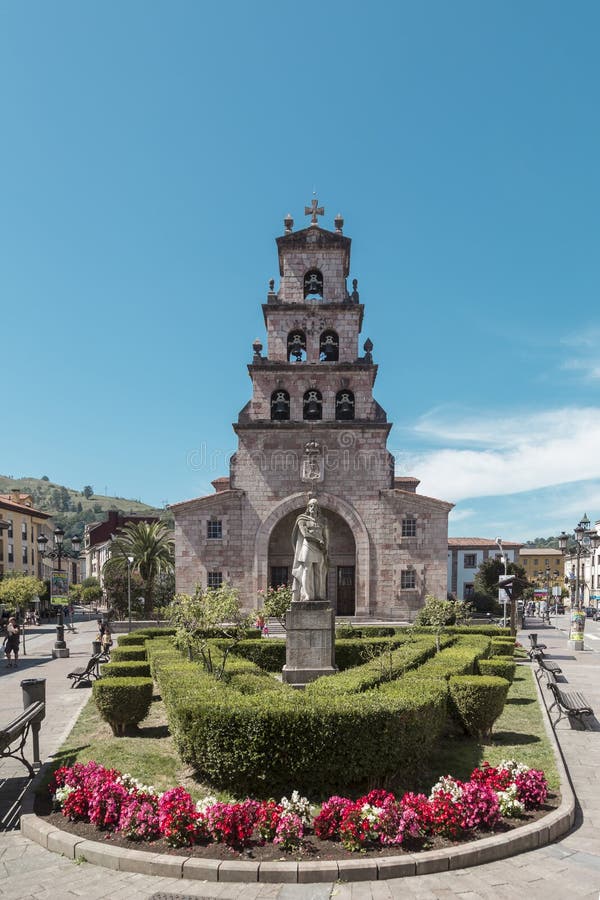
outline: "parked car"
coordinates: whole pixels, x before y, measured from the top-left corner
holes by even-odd
[[[589,606],[584,608],[585,613],[587,618],[593,618],[595,613],[596,613],[596,609],[593,607]]]
[[[600,621],[600,610],[599,608],[595,608],[592,617],[594,621]]]

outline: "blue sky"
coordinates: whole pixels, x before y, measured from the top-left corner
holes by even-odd
[[[375,393],[394,425],[389,442],[400,472],[421,477],[421,492],[456,502],[449,534],[525,539],[571,529],[583,513],[600,518],[599,298],[600,168],[598,3],[538,2],[267,2],[4,2],[0,4],[0,335],[4,386],[0,472],[13,476],[48,474],[53,480],[162,504],[206,493],[235,447],[231,424],[251,394],[246,368],[254,337],[265,337],[260,307],[277,266],[275,239],[288,211],[300,226],[315,187],[329,228],[340,211],[353,242],[352,271],[366,307],[363,337],[371,337],[380,368]]]

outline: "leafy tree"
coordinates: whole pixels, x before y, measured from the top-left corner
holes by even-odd
[[[415,620],[415,624],[420,625],[432,626],[435,630],[437,651],[440,651],[440,637],[445,627],[451,625],[465,623],[471,616],[471,605],[463,601],[441,600],[429,594],[426,598],[424,607],[420,610]]]
[[[43,475],[41,478],[42,481],[48,482],[50,480],[48,476],[47,475]]]
[[[122,619],[128,616],[129,597],[128,592],[128,578],[126,570],[117,569],[109,570],[105,568],[104,573],[104,586],[109,606],[115,612],[117,619]],[[139,618],[137,598],[143,596],[144,582],[138,573],[131,572],[131,588],[132,614],[134,618]]]
[[[118,529],[110,557],[105,564],[103,572],[119,571],[127,573],[128,557],[133,558],[132,571],[138,572],[144,582],[144,616],[150,618],[153,609],[155,584],[160,574],[174,572],[174,543],[169,530],[163,522],[148,523],[144,522],[126,523]]]
[[[94,493],[93,486],[89,485],[84,486],[84,487],[82,492],[86,499],[90,499],[93,495]]]
[[[44,582],[32,576],[8,573],[4,577],[0,583],[0,601],[18,609],[20,613],[39,596],[44,593]]]
[[[267,617],[277,618],[280,624],[286,629],[286,614],[290,607],[292,600],[292,588],[287,585],[281,585],[277,587],[269,587],[266,593],[259,591],[259,600],[262,600],[262,608],[261,612]]]
[[[204,591],[198,585],[194,595],[176,594],[167,611],[168,620],[176,627],[178,640],[186,647],[191,661],[195,650],[199,652],[205,670],[217,679],[222,679],[228,656],[240,640],[244,637],[246,629],[250,626],[251,617],[242,611],[237,591],[229,585],[224,583],[218,588],[211,588]],[[217,628],[227,641],[220,658],[214,660],[211,652],[210,639]]]

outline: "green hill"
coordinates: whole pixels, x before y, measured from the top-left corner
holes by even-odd
[[[51,514],[55,523],[64,529],[67,537],[78,534],[81,538],[85,524],[103,520],[109,510],[117,510],[125,514],[136,515],[155,515],[168,520],[170,516],[167,512],[136,500],[93,493],[89,498],[83,494],[84,485],[80,491],[51,481],[46,477],[40,478],[26,477],[17,479],[0,475],[0,494],[6,494],[13,490],[32,495],[35,508]]]

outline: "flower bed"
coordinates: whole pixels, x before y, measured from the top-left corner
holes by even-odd
[[[262,848],[271,853],[300,853],[308,847],[313,855],[328,846],[346,852],[374,852],[423,849],[440,840],[469,840],[488,832],[513,827],[516,819],[527,817],[543,808],[549,795],[544,774],[507,759],[496,768],[484,763],[465,783],[446,775],[433,787],[429,795],[406,793],[400,798],[385,790],[374,790],[356,800],[334,796],[325,801],[317,813],[295,790],[289,799],[256,801],[251,799],[233,803],[218,802],[213,796],[195,804],[189,792],[178,786],[160,794],[155,789],[113,769],[107,769],[94,762],[57,769],[49,788],[56,809],[70,822],[100,829],[106,837],[122,838],[153,850],[161,839],[171,847],[204,847],[209,855],[220,847],[240,852],[251,846],[256,857]]]

